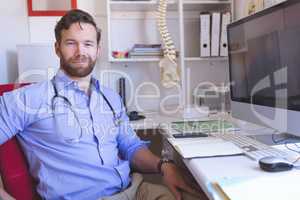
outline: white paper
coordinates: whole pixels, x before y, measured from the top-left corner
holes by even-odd
[[[222,191],[228,196],[230,200],[291,200],[297,200],[300,198],[300,194],[299,185],[300,175],[299,171],[296,170],[283,173],[274,173],[273,176],[268,176],[248,178],[235,178],[227,180],[222,180],[218,182],[218,184]]]
[[[177,151],[178,151],[183,158],[208,157],[222,156],[233,155],[238,155],[243,153],[242,149],[235,145],[231,142],[223,140],[218,138],[208,137],[209,138],[194,139],[196,138],[176,139],[170,138],[169,140]]]

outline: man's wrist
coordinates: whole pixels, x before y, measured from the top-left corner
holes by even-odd
[[[174,164],[174,161],[170,159],[163,158],[161,159],[160,160],[157,165],[157,169],[158,173],[161,173],[159,174],[163,175],[162,166],[167,163],[171,163]]]

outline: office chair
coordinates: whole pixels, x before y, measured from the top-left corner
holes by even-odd
[[[35,189],[36,184],[34,183],[34,179],[31,177],[25,156],[15,136],[0,146],[0,172],[4,187],[7,192],[17,200],[36,200],[40,199]],[[10,91],[19,87],[21,87],[28,84],[7,84],[3,85],[0,85],[0,96],[5,92]]]

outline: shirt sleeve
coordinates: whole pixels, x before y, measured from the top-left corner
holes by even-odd
[[[122,109],[121,115],[120,120],[121,118],[121,123],[118,138],[118,145],[121,157],[126,160],[130,161],[131,162],[134,155],[139,149],[144,148],[148,148],[146,144],[148,143],[144,141],[143,141],[137,136],[135,132],[132,128],[129,123],[129,119],[125,111],[125,109]]]
[[[0,97],[0,144],[2,144],[24,129],[26,108],[24,99],[24,95],[21,91],[23,90],[16,90],[11,92],[5,93],[1,96]]]

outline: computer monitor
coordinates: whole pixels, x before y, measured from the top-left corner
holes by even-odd
[[[238,21],[234,22],[228,26],[229,60],[229,65],[231,86],[231,105],[233,117],[243,120],[273,128],[281,132],[285,132],[300,136],[300,11],[300,0],[289,0]]]

